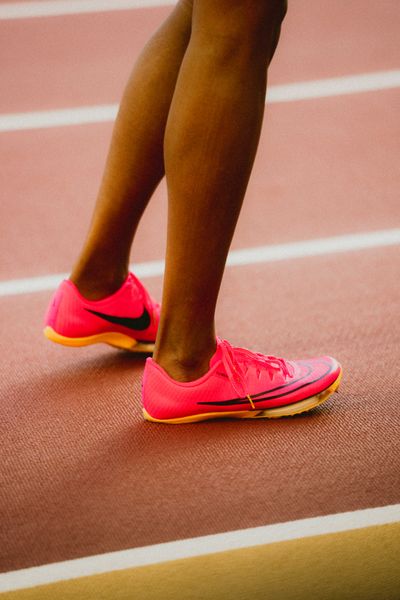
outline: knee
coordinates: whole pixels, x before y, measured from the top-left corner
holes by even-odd
[[[208,44],[224,47],[232,52],[251,51],[268,54],[268,49],[276,38],[283,20],[287,11],[287,0],[201,0],[194,4],[194,17],[193,21],[194,33],[197,30],[208,38]]]
[[[178,0],[177,5],[179,8],[191,15],[192,14],[193,6],[193,0]]]
[[[256,26],[257,22],[260,27],[267,28],[275,28],[280,26],[287,12],[287,0],[255,0],[247,2],[247,0],[236,0],[237,5],[242,5],[241,17],[245,19],[246,15],[248,15],[250,19],[250,23]]]

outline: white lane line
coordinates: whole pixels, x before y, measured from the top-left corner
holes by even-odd
[[[400,87],[400,70],[393,70],[389,71],[382,71],[317,80],[280,85],[275,86],[271,86],[267,92],[267,103],[271,103],[295,101],[306,99],[327,97],[373,91],[396,88]]]
[[[365,73],[355,75],[270,86],[267,93],[267,104],[296,101],[309,99],[392,89],[400,87],[400,70]],[[57,127],[106,122],[110,122],[115,119],[118,109],[118,104],[85,106],[51,110],[5,114],[0,114],[0,132]]]
[[[176,4],[174,0],[70,0],[66,1],[56,0],[49,0],[47,1],[26,2],[4,3],[0,4],[0,20],[21,19],[27,18],[68,15],[125,10],[170,5]]]
[[[338,253],[366,249],[400,245],[400,228],[344,235],[282,244],[268,245],[230,251],[227,261],[227,266],[236,266],[270,262]],[[17,295],[51,290],[56,288],[62,279],[68,277],[68,273],[60,273],[58,274],[0,281],[0,297]],[[131,265],[131,269],[141,278],[160,276],[164,273],[164,261],[158,260]]]
[[[352,511],[270,525],[187,539],[91,556],[14,571],[0,574],[0,592],[12,591],[61,581],[161,563],[171,561],[229,551],[328,534],[337,533],[381,525],[396,523],[400,521],[400,504]]]
[[[103,105],[85,106],[51,110],[4,114],[0,114],[0,132],[6,132],[22,130],[50,128],[54,127],[80,125],[94,123],[113,122],[117,114],[118,108],[118,104],[111,104],[109,105]]]
[[[230,252],[227,263],[229,266],[244,265],[308,257],[345,252],[370,248],[396,245],[400,245],[400,228],[370,232],[350,234],[290,243],[256,247],[244,249],[234,250]]]

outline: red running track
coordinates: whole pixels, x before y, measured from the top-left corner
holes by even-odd
[[[219,334],[237,344],[292,358],[328,352],[340,358],[346,375],[339,396],[311,414],[274,422],[223,422],[168,428],[144,423],[140,412],[140,381],[144,361],[104,347],[72,350],[50,345],[41,336],[41,320],[49,295],[45,293],[0,298],[2,333],[0,340],[2,404],[0,409],[2,486],[0,492],[2,571],[175,539],[399,502],[398,367],[398,247],[227,269],[218,310]],[[234,243],[235,248],[399,227],[400,217],[396,187],[396,156],[400,137],[395,130],[398,90],[272,105],[268,110],[256,165]],[[2,133],[3,201],[1,220],[4,232],[0,240],[1,280],[68,271],[87,228],[111,131],[109,124]],[[2,113],[117,102],[133,56],[170,8],[0,23],[4,88]],[[271,76],[271,84],[394,68],[397,64],[395,18],[398,2],[368,3],[356,0],[324,6],[314,0],[306,8],[293,2]],[[141,261],[163,257],[166,204],[165,189],[161,187],[149,209],[135,243],[134,258]],[[161,278],[147,280],[152,293],[161,295]],[[376,28],[386,31],[377,42]]]

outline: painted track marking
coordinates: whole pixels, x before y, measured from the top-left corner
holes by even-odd
[[[169,542],[64,561],[0,574],[0,592],[10,591],[72,579],[131,568],[228,551],[327,534],[337,533],[374,526],[400,522],[400,504],[392,505],[358,510],[245,529]]]
[[[47,1],[27,2],[5,3],[0,5],[0,20],[22,19],[40,17],[82,14],[98,12],[106,12],[154,7],[168,6],[176,4],[174,0],[70,0],[66,1],[58,0],[49,0]]]
[[[267,104],[287,102],[344,95],[400,88],[400,70],[392,70],[390,71],[382,71],[346,76],[270,86],[267,92]],[[110,122],[115,119],[118,109],[118,104],[84,106],[51,110],[4,114],[0,114],[0,132],[47,128],[95,123]]]
[[[301,258],[374,248],[400,245],[400,228],[369,232],[359,233],[288,243],[233,250],[228,254],[227,266],[238,266]],[[69,277],[67,272],[57,274],[0,281],[0,296],[10,296],[38,292],[55,289],[62,279]],[[160,276],[164,273],[164,260],[157,260],[131,265],[131,269],[141,278]]]

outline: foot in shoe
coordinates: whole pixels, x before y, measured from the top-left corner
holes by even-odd
[[[326,356],[304,360],[291,361],[276,357],[263,355],[246,349],[233,347],[227,341],[217,338],[217,349],[210,362],[210,367],[207,373],[198,379],[188,382],[182,382],[172,379],[164,369],[151,358],[147,358],[142,385],[143,413],[146,420],[174,424],[195,422],[210,419],[229,417],[244,419],[249,418],[273,418],[292,415],[307,411],[321,404],[339,387],[342,371],[340,364],[333,358]]]
[[[106,343],[115,347],[137,352],[153,352],[160,314],[160,305],[153,300],[143,285],[131,272],[120,288],[114,293],[100,300],[89,300],[82,296],[75,284],[69,280],[64,280],[53,295],[46,313],[44,335],[52,341],[68,346],[78,347],[98,343]]]

